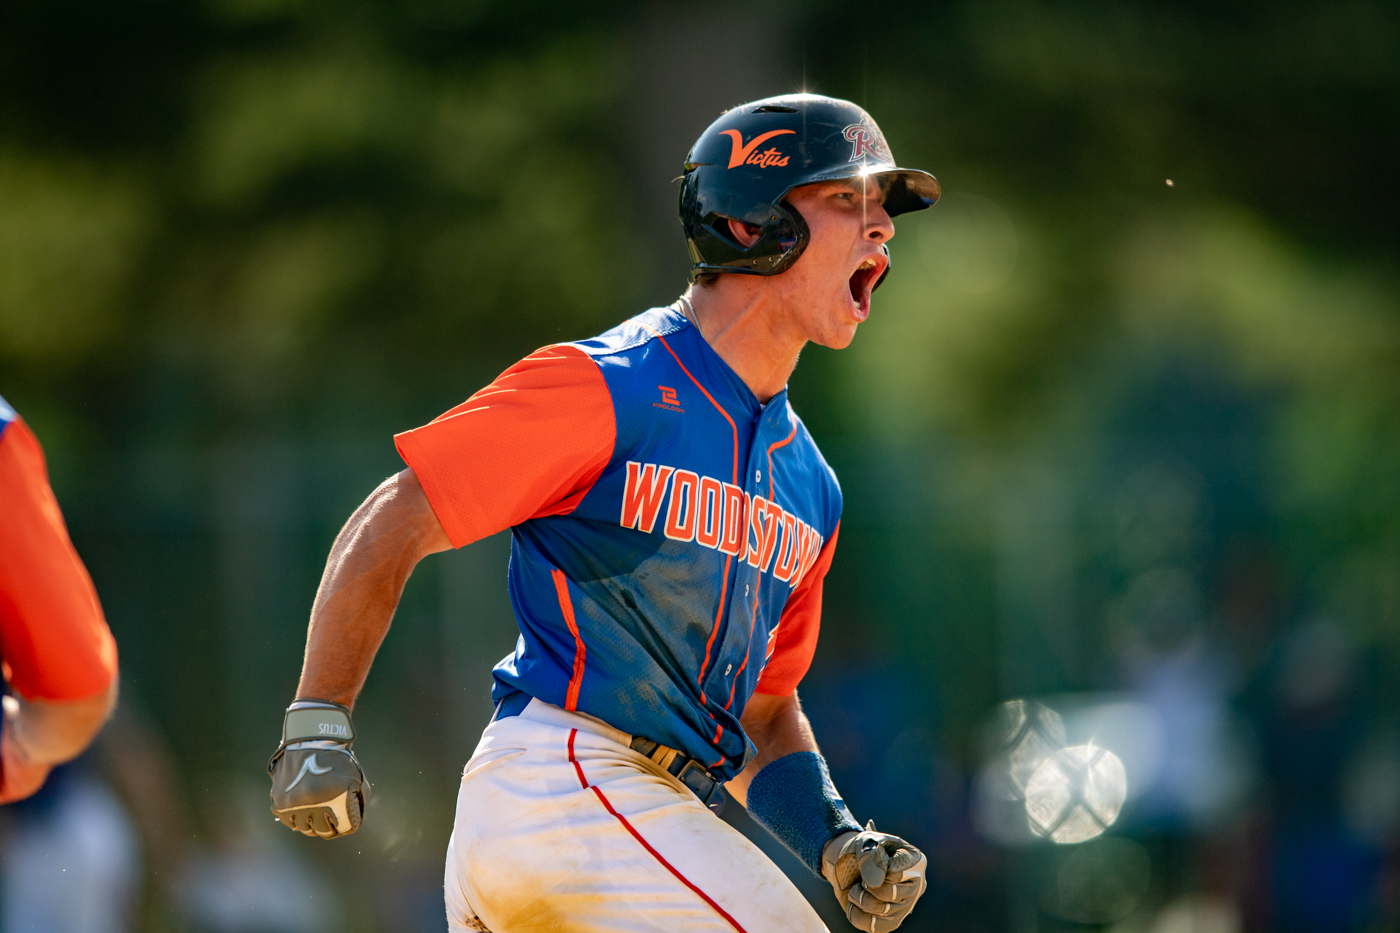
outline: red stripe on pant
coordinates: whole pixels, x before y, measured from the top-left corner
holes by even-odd
[[[574,765],[582,787],[592,791],[603,805],[640,844],[664,867],[683,884],[702,899],[731,925],[739,933],[746,933],[743,927],[711,898],[683,875],[647,842],[625,817],[616,811],[600,788],[589,785],[581,767],[574,754],[574,742],[578,729],[571,729],[567,745],[569,761]]]

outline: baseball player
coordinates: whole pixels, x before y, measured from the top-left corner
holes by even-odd
[[[115,699],[117,652],[91,581],[70,541],[59,507],[49,484],[42,448],[24,420],[0,397],[0,650],[4,677],[14,695],[5,697],[0,733],[0,804],[29,797],[42,786],[51,768],[80,754],[103,725]]]
[[[356,830],[370,787],[350,748],[355,736],[350,713],[409,573],[425,555],[512,529],[509,590],[521,633],[516,648],[494,670],[495,713],[463,774],[445,873],[447,911],[453,931],[818,931],[825,927],[791,883],[755,846],[716,816],[725,791],[830,883],[852,925],[873,933],[897,928],[924,890],[925,857],[905,840],[860,825],[835,790],[796,695],[817,641],[824,581],[838,538],[842,496],[836,479],[786,398],[786,383],[806,342],[845,348],[870,312],[871,295],[888,271],[892,216],[934,205],[940,186],[928,173],[897,168],[874,120],[850,102],[804,94],[765,99],[726,111],[697,141],[686,160],[679,207],[697,280],[674,305],[645,312],[593,339],[541,348],[432,423],[395,437],[408,468],[381,485],[349,520],[333,548],[313,609],[301,681],[270,768],[274,814],[295,830],[328,838]]]

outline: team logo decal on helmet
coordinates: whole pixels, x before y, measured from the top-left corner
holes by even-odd
[[[790,190],[804,185],[858,178],[865,184],[878,185],[884,196],[883,207],[890,216],[928,208],[939,199],[939,182],[926,172],[898,167],[878,126],[865,111],[850,102],[814,94],[791,94],[748,103],[725,112],[699,137],[687,157],[680,195],[680,215],[692,261],[692,273],[735,273],[774,275],[785,271],[801,256],[811,236],[802,215],[786,200]],[[730,220],[759,228],[758,240],[746,247],[735,240]]]
[[[755,152],[758,146],[769,139],[784,134],[794,134],[795,130],[785,129],[774,130],[758,135],[748,145],[743,145],[741,132],[736,129],[720,131],[732,139],[732,152],[728,165],[730,169],[746,164],[757,165],[761,167],[774,166],[787,166],[789,157],[782,155],[775,146],[763,152]]]
[[[857,161],[868,157],[876,162],[893,164],[893,158],[883,137],[878,128],[871,122],[862,122],[849,125],[843,131],[842,136],[852,143],[852,151],[848,161]]]

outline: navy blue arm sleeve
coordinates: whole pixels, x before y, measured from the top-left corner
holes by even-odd
[[[817,874],[821,875],[821,853],[827,843],[841,833],[861,830],[860,826],[834,787],[825,761],[819,753],[807,751],[792,753],[768,764],[753,779],[747,792],[747,809],[752,817],[771,832]]]

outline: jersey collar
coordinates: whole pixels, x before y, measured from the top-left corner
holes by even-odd
[[[730,397],[741,402],[747,415],[752,422],[767,416],[772,416],[785,422],[787,418],[787,385],[766,404],[759,402],[755,394],[745,382],[711,346],[691,320],[674,306],[659,309],[676,328],[676,333],[687,332],[697,346],[703,372],[695,374],[709,385],[722,386]]]

